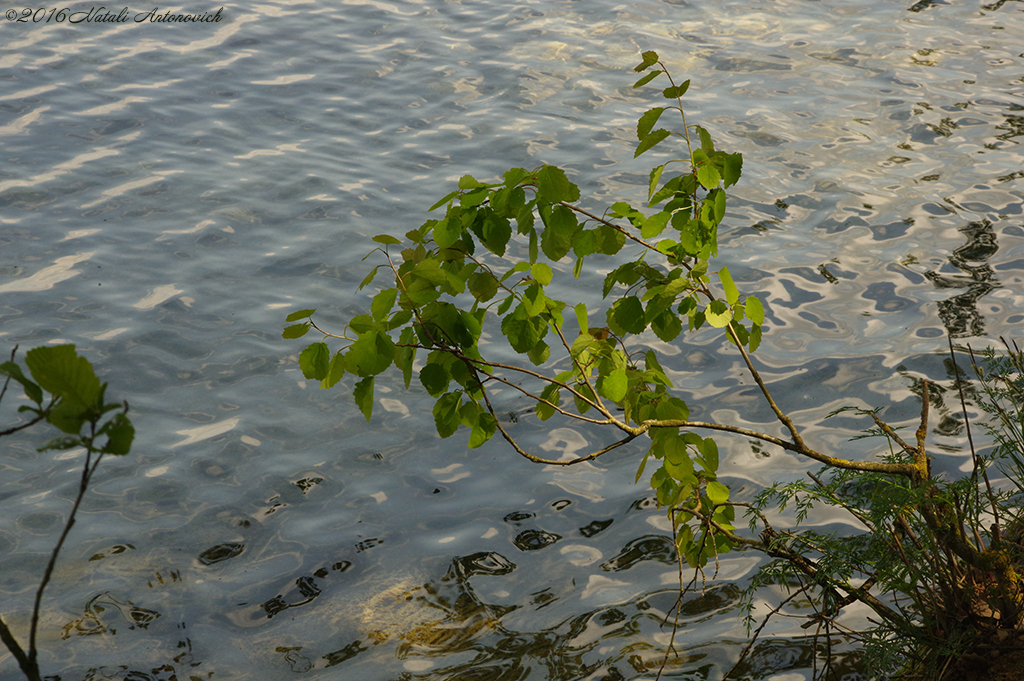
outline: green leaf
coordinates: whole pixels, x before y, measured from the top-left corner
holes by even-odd
[[[108,439],[107,444],[103,447],[102,452],[114,455],[124,455],[128,454],[135,435],[135,431],[133,426],[129,419],[122,413],[115,416],[105,425],[102,430],[107,435]]]
[[[559,386],[554,384],[550,384],[541,391],[540,399],[548,402],[538,401],[535,407],[535,412],[540,421],[546,421],[557,412],[555,408],[560,405],[560,393]]]
[[[469,175],[468,174],[461,177],[458,183],[459,189],[472,189],[485,187],[488,186]]]
[[[616,369],[599,378],[597,389],[600,394],[615,403],[619,403],[624,399],[628,389],[628,381],[625,369]]]
[[[355,402],[368,422],[371,420],[374,400],[374,377],[368,376],[359,381],[355,386],[353,390],[353,396]]]
[[[55,395],[72,404],[80,411],[94,406],[100,397],[102,389],[91,365],[84,357],[79,357],[76,353],[74,345],[60,345],[35,348],[26,353],[25,362],[34,380],[42,389]]]
[[[718,470],[719,464],[719,452],[717,444],[712,438],[704,438],[702,450],[702,454],[703,464],[707,473],[713,474]]]
[[[646,327],[645,315],[641,301],[636,296],[627,296],[615,302],[607,314],[608,325],[619,337],[626,333],[641,334]]]
[[[399,342],[403,347],[396,347],[395,365],[403,372],[404,385],[407,390],[410,386],[412,373],[414,366],[416,351],[416,347],[408,347],[416,343],[416,335],[413,328],[408,327],[402,330],[400,337]],[[333,375],[333,360],[332,362],[332,377]],[[340,357],[336,358],[341,361]]]
[[[373,267],[370,272],[366,275],[359,285],[357,290],[360,290],[373,281],[374,278],[380,267],[381,266]]]
[[[742,155],[738,153],[724,155],[724,160],[722,172],[724,183],[724,187],[728,188],[736,184],[740,177],[742,172]]]
[[[636,132],[638,140],[641,141],[649,134],[660,117],[665,110],[665,107],[656,107],[645,112],[638,120]]]
[[[641,229],[641,236],[645,239],[650,239],[657,236],[663,232],[669,221],[671,214],[667,212],[660,212],[651,216],[645,220]]]
[[[398,294],[397,289],[384,289],[374,296],[371,306],[371,313],[374,319],[378,321],[384,320],[393,307]]]
[[[580,194],[578,187],[569,180],[562,169],[555,166],[543,165],[536,175],[538,192],[545,201],[554,204],[561,201],[574,202],[579,200]]]
[[[726,266],[723,266],[718,273],[721,280],[726,299],[729,305],[735,305],[739,298],[739,292]]]
[[[390,235],[384,234],[373,236],[372,241],[387,245],[400,245],[402,242],[398,239]]]
[[[750,352],[754,352],[760,344],[762,336],[762,327],[758,324],[753,324],[750,329],[749,342],[748,348]]]
[[[644,51],[641,56],[643,61],[633,69],[636,72],[641,72],[648,68],[659,61],[659,58],[656,52],[652,51]]]
[[[498,289],[498,280],[489,272],[484,271],[482,272],[477,272],[469,276],[467,280],[468,289],[477,301],[483,303],[494,297]]]
[[[464,229],[460,219],[454,216],[449,216],[437,222],[433,227],[434,240],[439,248],[448,248],[458,241],[462,236]]]
[[[716,481],[708,481],[706,490],[708,498],[713,504],[719,504],[727,502],[729,498],[729,489],[723,484]]]
[[[644,85],[652,80],[664,71],[657,70],[647,74],[633,84],[633,89],[636,89]]]
[[[541,249],[550,260],[557,262],[567,255],[571,248],[573,236],[580,227],[573,212],[565,206],[559,205],[553,207],[545,220],[546,227],[541,237]]]
[[[524,168],[511,168],[502,175],[506,187],[513,187],[519,184],[530,175]]]
[[[495,434],[497,427],[497,420],[489,413],[484,412],[480,414],[472,428],[468,446],[471,449],[479,447],[488,441]]]
[[[672,99],[680,97],[688,90],[690,84],[690,80],[688,80],[677,86],[671,86],[663,91],[663,95],[665,98]]]
[[[393,341],[387,334],[377,330],[373,330],[360,335],[358,339],[350,346],[344,361],[347,370],[361,377],[368,377],[381,373],[390,366],[395,357],[395,347]]]
[[[0,365],[0,376],[7,376],[13,379],[22,385],[27,396],[38,405],[41,405],[43,397],[42,391],[38,385],[25,377],[19,365],[11,361],[7,361]]]
[[[578,303],[574,308],[574,310],[581,334],[587,334],[589,331],[588,318],[588,314],[586,306],[584,303]]]
[[[676,338],[682,332],[682,324],[677,315],[668,310],[666,310],[651,320],[651,327],[657,337],[664,342],[670,342]]]
[[[330,363],[330,355],[328,346],[322,342],[308,345],[301,353],[299,359],[299,365],[305,378],[310,379],[321,380],[327,377]]]
[[[309,317],[315,312],[315,308],[311,309],[305,309],[296,311],[289,314],[286,318],[285,322],[292,322],[301,319]]]
[[[696,128],[701,141],[701,147],[705,152],[710,153],[714,151],[714,145],[710,133],[704,128],[698,125]]]
[[[442,438],[450,437],[461,426],[461,415],[460,410],[462,402],[462,391],[455,391],[443,395],[437,401],[433,409],[436,430]]]
[[[507,243],[511,237],[511,225],[508,219],[498,215],[492,209],[480,209],[476,225],[477,233],[486,248],[499,256],[504,256]]]
[[[697,180],[702,186],[708,189],[712,189],[717,188],[721,181],[721,177],[717,168],[712,163],[704,163],[697,166]]]
[[[450,377],[449,373],[445,367],[438,363],[428,363],[420,372],[420,382],[431,396],[436,398],[446,392],[450,383]]]
[[[615,255],[621,250],[625,243],[626,236],[623,232],[608,225],[600,225],[595,229],[597,240],[597,252],[607,255]]]
[[[665,139],[671,134],[667,129],[659,129],[650,133],[640,141],[634,154],[634,158],[636,158]]]
[[[543,286],[547,286],[551,281],[553,277],[553,273],[551,267],[545,263],[534,263],[531,267],[531,274],[534,279]]]
[[[321,389],[327,389],[331,388],[338,383],[345,374],[345,370],[343,353],[339,352],[332,357],[326,377],[321,380]]]
[[[542,340],[536,343],[527,353],[528,357],[533,364],[538,366],[546,362],[550,355],[550,347]]]
[[[449,193],[439,200],[428,209],[428,212],[432,212],[439,207],[447,203],[459,194],[457,190]]]
[[[722,301],[715,300],[710,302],[704,312],[706,320],[715,328],[722,328],[728,325],[732,319],[732,312],[728,305]]]
[[[652,169],[649,174],[649,197],[648,195],[649,202],[655,194],[657,187],[657,185],[661,177],[666,166],[666,164],[662,164],[653,168]],[[648,205],[652,205],[650,202]]]
[[[759,325],[763,323],[764,319],[764,310],[761,302],[756,296],[747,296],[745,300],[745,309],[746,315],[754,324]]]

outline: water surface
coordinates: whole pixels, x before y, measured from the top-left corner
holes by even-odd
[[[367,310],[372,290],[356,292],[373,233],[404,234],[464,172],[488,179],[513,166],[562,165],[598,210],[617,199],[639,202],[658,151],[632,161],[636,117],[657,101],[656,90],[630,88],[640,50],[655,49],[691,87],[687,115],[746,161],[720,236],[723,257],[744,292],[765,300],[771,328],[757,357],[781,402],[820,445],[841,456],[871,456],[882,443],[846,441],[863,424],[822,420],[837,405],[889,406],[888,419],[910,422],[916,411],[914,380],[944,380],[945,332],[980,347],[1024,321],[1024,189],[1020,143],[1024,137],[1024,12],[1021,3],[766,2],[362,2],[225,4],[220,24],[3,23],[0,30],[0,340],[7,348],[71,342],[92,359],[114,396],[129,400],[139,435],[130,457],[105,462],[61,560],[44,608],[43,669],[64,679],[276,678],[443,679],[652,679],[671,637],[662,622],[675,601],[678,577],[665,522],[634,477],[639,445],[570,470],[532,466],[498,441],[468,451],[464,437],[436,438],[427,394],[382,377],[373,421],[367,424],[342,386],[327,393],[304,381],[294,362],[301,343],[280,340],[284,315],[313,306],[332,325]],[[73,497],[80,456],[35,453],[45,435],[4,441],[0,581],[8,622],[24,632],[33,588]],[[718,582],[686,596],[667,678],[721,679],[746,640],[736,604],[759,558],[742,552],[723,559]],[[774,428],[733,354],[711,332],[657,347],[696,417]],[[723,445],[739,496],[804,474],[804,462],[729,440]],[[604,434],[534,420],[510,394],[501,408],[519,415],[515,432],[538,451],[557,459],[602,443]],[[791,638],[766,639],[745,671],[751,679],[809,675],[808,649]],[[959,430],[947,419],[932,435],[943,471],[965,465]],[[612,264],[598,265],[563,295],[601,309],[594,289]],[[785,621],[768,634],[804,633]],[[198,6],[161,8],[179,13],[217,10]],[[16,678],[14,661],[6,658],[2,676]]]

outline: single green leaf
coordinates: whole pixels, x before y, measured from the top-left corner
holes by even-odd
[[[375,242],[387,245],[400,245],[401,241],[393,236],[385,234],[380,234],[382,235],[377,235],[371,238]]]
[[[742,157],[741,153],[733,153],[725,155],[723,165],[722,174],[724,182],[724,187],[728,188],[736,184],[740,177],[742,172]]]
[[[545,263],[534,263],[531,267],[531,274],[534,279],[543,286],[547,286],[551,281],[553,277],[553,273],[551,267]]]
[[[704,312],[705,319],[715,328],[722,328],[728,325],[732,319],[732,312],[728,305],[724,302],[719,300],[713,300],[708,305]]]
[[[362,413],[368,422],[371,420],[374,400],[374,376],[367,376],[354,385],[353,394],[354,400]]]
[[[448,203],[448,202],[459,194],[457,190],[449,193],[439,200],[428,209],[428,212],[431,212],[443,205]]]
[[[321,381],[321,389],[327,389],[331,388],[338,383],[345,374],[345,370],[343,353],[339,351],[332,357],[327,374]]]
[[[687,92],[690,84],[690,80],[686,80],[681,84],[677,86],[670,86],[663,91],[663,95],[665,98],[672,99],[680,97]]]
[[[364,278],[359,285],[357,290],[360,290],[373,281],[378,270],[379,266],[371,269],[371,270]]]
[[[628,384],[627,375],[625,369],[616,369],[599,378],[598,383],[598,392],[612,402],[619,403],[624,399],[628,389]]]
[[[717,188],[721,181],[721,177],[717,168],[712,163],[704,163],[697,166],[697,180],[702,186],[708,189],[712,189]]]
[[[467,280],[467,285],[470,292],[478,302],[484,303],[492,299],[497,292],[498,288],[498,281],[490,272],[482,271],[470,275]]]
[[[322,342],[308,345],[301,353],[299,359],[299,365],[305,378],[308,379],[321,380],[327,377],[330,363],[330,355],[328,346]]]
[[[667,164],[662,164],[653,168],[652,169],[649,174],[649,205],[653,205],[650,202],[656,192],[658,183]]]
[[[315,312],[315,308],[311,309],[305,309],[296,311],[289,314],[286,318],[285,322],[292,322],[301,319],[309,317]]]
[[[550,348],[543,340],[539,340],[527,353],[527,356],[534,365],[539,366],[545,362],[546,362],[550,355]]]
[[[393,307],[398,294],[397,289],[383,289],[374,297],[371,306],[371,313],[374,319],[378,321],[384,320]]]
[[[745,307],[746,315],[754,324],[759,325],[763,323],[764,319],[764,309],[760,300],[756,296],[748,295],[745,300]]]
[[[538,192],[545,201],[554,204],[561,201],[574,202],[579,200],[580,194],[578,187],[569,180],[563,170],[555,166],[543,165],[536,175]]]
[[[726,266],[723,266],[718,273],[721,280],[726,299],[729,305],[735,305],[739,298],[739,292]]]
[[[608,225],[599,225],[595,230],[597,241],[597,252],[607,255],[615,255],[621,250],[625,243],[626,236],[623,232]]]
[[[102,452],[114,455],[124,455],[128,454],[135,435],[135,430],[129,419],[122,413],[115,416],[102,429],[108,437],[107,444],[103,447]]]
[[[560,405],[560,387],[554,384],[550,384],[541,391],[541,401],[538,401],[535,407],[535,412],[540,421],[546,421],[557,412],[555,408]]]
[[[652,80],[664,71],[657,70],[647,74],[640,79],[635,82],[632,89],[636,89],[644,85]]]
[[[511,168],[502,175],[506,187],[513,187],[521,183],[526,178],[529,176],[529,172],[522,168]]]
[[[461,415],[460,410],[462,402],[462,391],[455,391],[443,395],[437,401],[433,409],[436,430],[442,438],[450,437],[461,426]]]
[[[573,212],[565,206],[559,205],[553,207],[545,220],[545,229],[541,237],[541,249],[550,260],[557,262],[567,255],[571,248],[573,237],[580,227]]]
[[[646,327],[645,315],[641,301],[635,296],[627,296],[615,302],[607,313],[608,326],[620,337],[626,333],[641,334]]]
[[[704,128],[698,125],[696,127],[701,143],[701,147],[705,152],[710,153],[714,151],[714,145],[710,133]]]
[[[36,383],[44,390],[74,404],[79,411],[95,406],[103,391],[100,382],[88,360],[77,355],[74,345],[58,345],[34,348],[25,354],[25,363]]]
[[[8,376],[21,384],[27,396],[38,405],[42,404],[43,394],[41,388],[35,383],[25,377],[19,365],[11,361],[7,361],[0,365],[0,376]]]
[[[450,383],[450,375],[446,368],[438,363],[429,363],[420,370],[420,382],[432,397],[438,397],[446,392]]]
[[[489,413],[485,413],[480,414],[472,428],[470,437],[468,447],[472,449],[480,447],[490,439],[496,431],[497,427],[497,420]]]
[[[450,217],[446,217],[435,224],[433,230],[434,240],[439,248],[448,248],[458,241],[462,236],[464,229],[460,219]]]
[[[651,327],[657,337],[664,342],[671,342],[682,332],[682,323],[677,315],[670,311],[666,310],[655,317],[651,322]]]
[[[659,61],[659,58],[657,53],[653,51],[644,51],[641,56],[643,61],[632,70],[637,72],[641,72]]]
[[[373,330],[360,335],[358,339],[350,346],[345,358],[345,366],[347,370],[361,377],[368,377],[381,373],[390,366],[395,357],[395,347],[393,341],[387,334],[377,330]]]
[[[645,239],[650,239],[659,235],[667,227],[671,214],[667,212],[660,212],[651,216],[645,220],[641,229],[641,236]]]
[[[727,502],[729,498],[729,488],[717,481],[708,481],[706,490],[708,498],[713,504],[719,504]]]
[[[665,110],[665,107],[656,107],[645,112],[638,120],[636,131],[638,140],[641,141],[649,134],[660,117]]]
[[[578,303],[574,308],[574,310],[581,334],[589,334],[588,315],[586,305],[583,303]]]
[[[650,133],[640,141],[634,154],[634,158],[636,158],[665,139],[671,134],[667,129],[659,129]]]
[[[750,331],[748,348],[750,352],[754,352],[760,344],[762,336],[762,327],[758,324],[752,324]]]
[[[460,178],[458,184],[459,189],[470,189],[486,187],[484,183],[480,182],[470,175],[466,174]]]
[[[702,450],[702,456],[706,472],[713,474],[717,472],[719,465],[719,452],[717,444],[712,438],[704,438]]]

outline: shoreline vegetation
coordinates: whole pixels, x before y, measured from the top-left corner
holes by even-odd
[[[436,431],[443,438],[468,429],[471,449],[499,434],[515,452],[535,463],[567,466],[591,460],[637,439],[648,446],[635,479],[648,475],[659,505],[673,525],[681,595],[713,579],[719,557],[733,550],[754,549],[771,558],[754,577],[744,597],[753,644],[767,620],[754,629],[753,598],[761,586],[780,585],[790,594],[768,617],[799,603],[815,632],[815,677],[834,677],[832,646],[854,642],[868,678],[953,679],[1018,653],[1024,605],[1020,508],[1024,485],[1024,361],[1016,344],[980,357],[948,340],[947,368],[962,411],[972,466],[957,479],[932,474],[928,438],[931,405],[947,389],[922,378],[911,379],[922,404],[917,429],[909,438],[879,416],[882,407],[837,409],[866,423],[864,437],[883,438],[888,452],[853,461],[816,449],[761,376],[754,358],[770,311],[758,297],[741,293],[727,266],[712,267],[718,253],[717,230],[725,215],[728,193],[742,176],[743,156],[718,149],[708,129],[687,122],[683,101],[691,81],[677,82],[655,52],[643,52],[634,89],[661,78],[666,105],[651,108],[638,119],[636,157],[671,139],[686,153],[652,168],[641,208],[620,201],[601,211],[585,205],[578,187],[555,165],[509,169],[500,180],[486,183],[468,175],[429,209],[438,215],[406,233],[404,240],[385,233],[374,237],[376,261],[359,288],[377,283],[369,314],[355,315],[341,331],[326,330],[314,319],[315,307],[289,313],[282,337],[294,340],[314,331],[322,336],[298,355],[303,375],[331,389],[350,373],[354,400],[368,421],[372,418],[375,377],[394,366],[409,389],[414,375],[433,400]],[[718,330],[735,348],[785,437],[735,424],[692,420],[655,351],[630,350],[628,339],[650,333],[667,344],[706,327]],[[489,396],[496,390],[515,391],[532,402],[538,420],[563,420],[618,433],[616,442],[570,460],[550,460],[529,451],[502,422]],[[768,487],[752,502],[735,501],[722,481],[717,436],[737,435],[790,452],[808,462],[807,479]],[[557,277],[580,276],[586,259],[619,256],[602,289],[607,308],[598,314],[550,296],[548,287]],[[823,505],[843,511],[861,528],[859,533],[829,534],[799,525]],[[968,399],[987,414],[995,449],[976,451],[967,409]],[[870,627],[853,631],[843,623],[842,611],[856,602],[871,609]],[[774,528],[767,514],[795,509],[796,527]],[[519,363],[498,362],[488,356],[511,349]],[[978,381],[976,387],[961,369],[966,351]],[[989,471],[999,471],[1013,486],[993,485]],[[658,127],[664,116],[680,120],[678,126]],[[663,661],[673,655],[676,627]]]

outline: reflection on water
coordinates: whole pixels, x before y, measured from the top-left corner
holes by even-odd
[[[512,166],[562,165],[593,199],[593,209],[643,193],[657,149],[632,162],[636,118],[655,92],[633,91],[628,71],[640,49],[655,49],[692,81],[687,112],[746,160],[720,239],[723,259],[744,291],[765,301],[770,328],[757,357],[780,402],[808,424],[807,435],[840,456],[871,456],[871,443],[846,441],[865,424],[825,415],[840,406],[887,407],[890,420],[913,419],[925,380],[941,418],[933,437],[943,471],[963,465],[962,432],[942,398],[944,333],[973,342],[1015,331],[1024,319],[1024,179],[1020,3],[814,3],[782,1],[513,4],[465,0],[456,2],[225,5],[225,23],[210,26],[5,24],[0,56],[0,340],[12,347],[74,341],[131,411],[139,432],[132,455],[103,463],[44,602],[43,667],[65,679],[274,679],[321,673],[361,679],[577,680],[651,679],[673,645],[663,678],[720,679],[746,640],[737,599],[760,559],[741,552],[722,559],[718,581],[677,601],[678,572],[667,522],[634,481],[637,446],[571,470],[551,470],[514,459],[499,441],[469,452],[460,438],[436,439],[428,397],[391,376],[379,377],[380,407],[368,425],[341,386],[326,394],[303,380],[278,329],[284,313],[307,305],[332,326],[366,311],[372,291],[357,292],[370,234],[407,232],[462,173],[489,178]],[[25,631],[32,592],[77,485],[76,455],[39,454],[41,436],[3,440],[0,487],[0,598],[16,631]],[[700,334],[676,345],[640,337],[630,349],[657,349],[695,417],[764,426],[772,417],[727,347]],[[739,677],[806,676],[821,645],[794,620],[765,631]],[[737,497],[751,497],[768,482],[803,477],[806,466],[786,453],[732,440],[723,444]],[[500,394],[518,436],[557,459],[594,444],[599,434],[539,424],[522,399]],[[567,296],[599,311],[606,263],[584,273]],[[0,657],[0,674],[11,674],[13,660]]]

